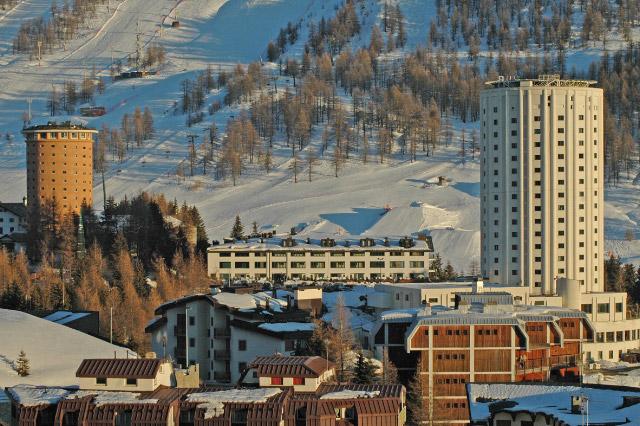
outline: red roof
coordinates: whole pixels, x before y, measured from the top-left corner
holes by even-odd
[[[83,360],[76,373],[76,377],[103,377],[126,378],[155,378],[160,367],[161,363],[161,359],[136,359],[115,358],[111,359],[87,359]]]
[[[315,356],[290,356],[275,355],[271,356],[262,356],[258,357],[251,363],[250,368],[255,368],[260,376],[267,376],[271,377],[275,376],[286,377],[318,377],[327,371],[334,368],[333,363],[321,357]]]

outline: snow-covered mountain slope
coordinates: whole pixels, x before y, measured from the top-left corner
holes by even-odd
[[[101,7],[80,38],[68,44],[65,51],[46,55],[40,67],[35,59],[11,54],[11,41],[24,20],[48,14],[52,0],[23,0],[13,12],[0,19],[0,131],[0,201],[20,201],[26,192],[24,146],[20,132],[23,112],[27,110],[27,98],[32,98],[33,118],[40,122],[48,120],[47,97],[52,85],[68,80],[78,81],[94,67],[105,77],[112,59],[123,59],[136,50],[136,31],[140,32],[141,45],[158,42],[167,49],[167,62],[158,75],[143,79],[109,82],[104,94],[96,96],[95,105],[104,105],[108,112],[104,117],[90,118],[70,117],[100,129],[103,124],[118,128],[123,114],[148,105],[155,117],[155,138],[129,153],[124,163],[112,162],[106,176],[107,194],[116,198],[143,190],[165,193],[167,197],[197,205],[212,239],[226,236],[237,213],[248,228],[253,221],[264,227],[276,226],[282,233],[303,223],[303,234],[328,234],[403,235],[424,232],[432,236],[437,251],[458,270],[468,270],[470,263],[479,259],[479,164],[471,159],[461,163],[457,138],[452,146],[439,148],[434,157],[420,156],[414,164],[397,155],[381,165],[373,157],[367,165],[352,157],[336,179],[327,158],[314,168],[313,181],[308,183],[304,166],[298,183],[294,185],[288,151],[282,148],[274,149],[274,169],[269,175],[252,167],[234,187],[230,181],[216,181],[211,175],[177,178],[175,169],[188,155],[187,134],[201,134],[212,120],[223,133],[227,121],[248,105],[225,107],[199,125],[187,129],[184,115],[173,113],[181,92],[181,81],[212,65],[214,71],[265,58],[265,47],[288,22],[301,23],[300,39],[286,54],[301,54],[308,23],[333,14],[338,0],[111,0],[111,8]],[[607,189],[606,246],[633,261],[640,255],[640,243],[624,241],[625,230],[634,228],[640,213],[638,191],[631,186]],[[429,24],[437,9],[431,0],[398,0],[407,20],[408,50],[427,41]],[[352,41],[353,48],[367,44],[372,25],[379,22],[383,1],[366,0],[361,11],[363,32]],[[585,67],[602,52],[596,45],[569,51],[568,66]],[[102,205],[102,186],[97,178],[94,199],[99,210]],[[452,180],[448,187],[433,186],[433,179],[442,175]],[[225,93],[213,90],[206,103],[222,99]],[[275,78],[278,66],[266,63],[264,70]],[[465,126],[468,135],[474,124],[453,123],[458,133]],[[321,130],[315,129],[311,146],[317,148]],[[169,26],[176,13],[182,26],[177,29]],[[278,86],[292,85],[287,77],[278,77]],[[460,46],[460,56],[464,58],[465,46]],[[275,142],[282,146],[283,135]],[[400,50],[388,56],[401,55]]]
[[[75,373],[82,360],[86,358],[99,358],[126,357],[128,350],[114,345],[65,326],[58,324],[18,311],[0,309],[0,388],[20,384],[49,385],[79,385]],[[13,368],[13,364],[18,358],[20,351],[24,351],[29,362],[30,368],[30,375],[23,377],[19,376]],[[134,356],[129,350],[129,356]]]

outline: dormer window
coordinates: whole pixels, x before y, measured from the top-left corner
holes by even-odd
[[[102,385],[106,386],[107,384],[107,378],[105,377],[97,377],[96,380],[96,385]]]
[[[137,383],[137,378],[127,378],[126,381],[126,385],[129,386],[137,386],[138,382]]]

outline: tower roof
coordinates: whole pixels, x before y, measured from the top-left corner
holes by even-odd
[[[484,82],[487,88],[525,87],[537,86],[560,87],[591,87],[598,83],[594,80],[566,79],[562,79],[559,74],[549,74],[547,75],[539,75],[538,78],[530,79],[520,78],[513,76],[499,76],[497,80]]]

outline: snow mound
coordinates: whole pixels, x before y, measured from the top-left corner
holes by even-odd
[[[68,327],[21,312],[12,310],[0,309],[0,386],[13,386],[21,384],[28,384],[48,386],[62,386],[79,385],[79,380],[75,375],[76,371],[83,359],[90,358],[101,358],[126,357],[130,351]],[[30,374],[25,377],[18,376],[12,366],[22,349],[25,353],[30,365]]]
[[[260,388],[258,389],[234,389],[222,391],[212,392],[194,393],[189,395],[186,400],[189,402],[194,402],[198,403],[198,407],[205,409],[205,419],[217,417],[224,413],[224,403],[264,403],[270,398],[282,392],[279,388]]]
[[[44,404],[55,404],[65,397],[69,394],[69,390],[61,388],[43,387],[38,387],[31,385],[19,385],[7,389],[14,400],[19,403],[25,406],[36,406]]]
[[[380,391],[368,391],[346,390],[341,390],[343,391],[332,392],[322,395],[319,399],[345,399],[368,398],[374,398],[380,396]]]

